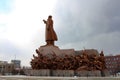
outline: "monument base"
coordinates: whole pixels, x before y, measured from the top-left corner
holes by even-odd
[[[104,54],[102,53],[100,53],[100,56],[97,52],[93,54],[91,52],[91,50],[86,51],[88,50],[81,51],[81,54],[77,55],[79,54],[76,55],[76,51],[73,50],[75,49],[59,49],[59,47],[52,45],[47,45],[43,46],[40,46],[36,51],[36,52],[38,55],[39,56],[35,56],[33,55],[34,60],[33,58],[31,62],[32,68],[33,70],[28,71],[26,75],[37,76],[61,76],[70,77],[75,76],[86,77],[90,76],[88,77],[94,77],[109,76],[108,72],[105,67],[104,60]],[[80,67],[87,65],[87,67],[88,68],[83,69],[85,68],[84,67],[82,68]],[[91,53],[91,55],[88,56],[89,53]],[[94,54],[98,54],[99,55],[94,55]],[[90,64],[93,64],[91,67]],[[91,69],[86,69],[89,68]],[[89,67],[88,66],[89,63]],[[102,61],[104,62],[101,62]]]
[[[102,75],[101,76],[101,71],[97,70],[93,71],[75,71],[75,75],[81,77],[101,77]]]
[[[59,47],[51,45],[46,45],[44,46],[40,46],[38,49],[39,52],[45,56],[51,57],[51,55],[55,55],[61,57],[65,56],[66,55],[75,55],[75,53],[74,49],[61,49],[63,50],[59,49]]]
[[[104,75],[105,74],[104,76],[102,72],[98,70],[92,71],[81,71],[67,70],[55,70],[45,69],[41,69],[39,70],[27,70],[25,71],[25,75],[30,76],[55,76],[59,77],[57,76],[62,77],[71,77],[75,76],[80,77],[105,77],[109,76],[111,75],[107,74],[106,75],[107,71],[104,71]]]
[[[101,73],[102,76],[109,76],[110,74],[108,70],[106,69],[104,70],[102,70]]]
[[[54,76],[58,76],[69,77],[73,77],[74,75],[74,70],[52,70],[51,73],[52,71],[51,75]]]
[[[47,69],[42,69],[38,70],[27,70],[23,73],[25,73],[25,75],[30,76],[50,76],[51,72],[51,70]]]
[[[40,46],[40,48],[38,50],[40,53],[46,56],[52,57],[51,56],[51,55],[55,55],[54,54],[58,56],[62,55],[61,54],[60,49],[56,46],[51,45],[47,45],[45,46]]]

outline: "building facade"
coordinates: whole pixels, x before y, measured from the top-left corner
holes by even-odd
[[[120,55],[115,55],[117,56],[105,56],[106,66],[108,69],[111,75],[113,75],[119,72],[120,72]]]
[[[21,67],[21,61],[19,60],[11,60],[11,63],[9,63],[6,61],[0,61],[0,75],[8,75],[20,73]]]
[[[0,61],[0,74],[12,74],[12,73],[14,69],[14,64],[10,63],[9,63],[6,61]]]
[[[21,61],[19,60],[11,60],[11,63],[15,64],[14,65],[15,70],[16,69],[20,69],[21,67]]]

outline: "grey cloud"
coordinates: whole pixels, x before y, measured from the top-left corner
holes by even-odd
[[[108,53],[112,52],[116,52],[117,54],[117,50],[119,53],[118,47],[120,47],[119,44],[120,37],[118,34],[119,34],[120,28],[120,4],[119,6],[120,2],[119,0],[82,0],[75,0],[71,1],[69,0],[65,0],[64,2],[60,0],[58,0],[58,4],[56,6],[56,15],[54,16],[58,16],[55,19],[57,23],[56,22],[56,26],[60,27],[57,30],[58,35],[59,39],[59,45],[63,46],[66,45],[70,44],[72,46],[70,47],[76,46],[81,47],[77,45],[83,44],[80,46],[84,46],[93,48],[97,47],[96,48],[106,49],[104,50],[109,52]],[[106,37],[108,37],[109,35],[110,39]],[[103,45],[106,43],[108,45]],[[75,44],[78,43],[80,44]],[[117,34],[115,33],[119,33]],[[115,44],[114,42],[115,40]],[[101,35],[103,36],[100,36]]]
[[[87,42],[86,40],[87,44],[86,46],[90,48],[96,48],[100,50],[106,50],[104,51],[108,54],[113,54],[111,53],[115,54],[119,54],[120,50],[119,49],[120,45],[119,47],[120,43],[119,42],[120,40],[120,32],[114,32],[110,33],[106,34],[107,33],[100,34],[94,37],[91,37]]]
[[[0,42],[0,52],[5,54],[9,54],[20,53],[20,50],[18,49],[17,48],[15,45],[10,42],[6,40],[3,41],[2,39]]]
[[[2,39],[4,40],[0,40],[0,54],[4,56],[5,59],[14,59],[15,57],[16,54],[16,57],[20,59],[22,57],[26,55],[26,50],[25,50],[18,46],[9,41],[10,40]]]

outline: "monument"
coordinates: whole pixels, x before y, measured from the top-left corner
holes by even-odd
[[[46,25],[46,32],[45,36],[46,42],[47,43],[46,46],[49,45],[53,45],[54,47],[54,41],[55,41],[59,40],[57,38],[57,36],[53,28],[53,22],[51,14],[50,17],[49,15],[47,21],[45,20],[43,20]]]
[[[54,32],[52,16],[50,15],[47,20],[43,20],[46,26],[45,37],[46,45],[41,46],[37,49],[36,50],[37,55],[36,57],[33,53],[33,58],[30,63],[33,70],[31,71],[33,72],[27,72],[31,74],[29,75],[46,76],[109,76],[105,63],[105,58],[102,50],[100,54],[98,52],[94,53],[91,52],[87,50],[81,50],[79,55],[76,55],[76,51],[73,49],[59,49],[59,47],[55,45],[55,43],[54,42],[58,40],[57,36],[55,30]]]

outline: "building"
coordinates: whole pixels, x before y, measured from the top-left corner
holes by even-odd
[[[119,72],[120,72],[120,55],[115,55],[117,56],[105,56],[106,66],[108,69],[111,75],[113,75]]]
[[[6,61],[0,61],[0,74],[12,74],[12,73],[14,69],[14,64],[10,63],[9,63]]]
[[[21,61],[19,60],[11,60],[11,63],[15,64],[14,65],[15,70],[16,69],[20,69],[21,67]]]
[[[6,61],[0,61],[0,74],[3,75],[8,75],[20,73],[21,67],[21,61],[19,60],[11,60],[11,63],[9,63]]]

